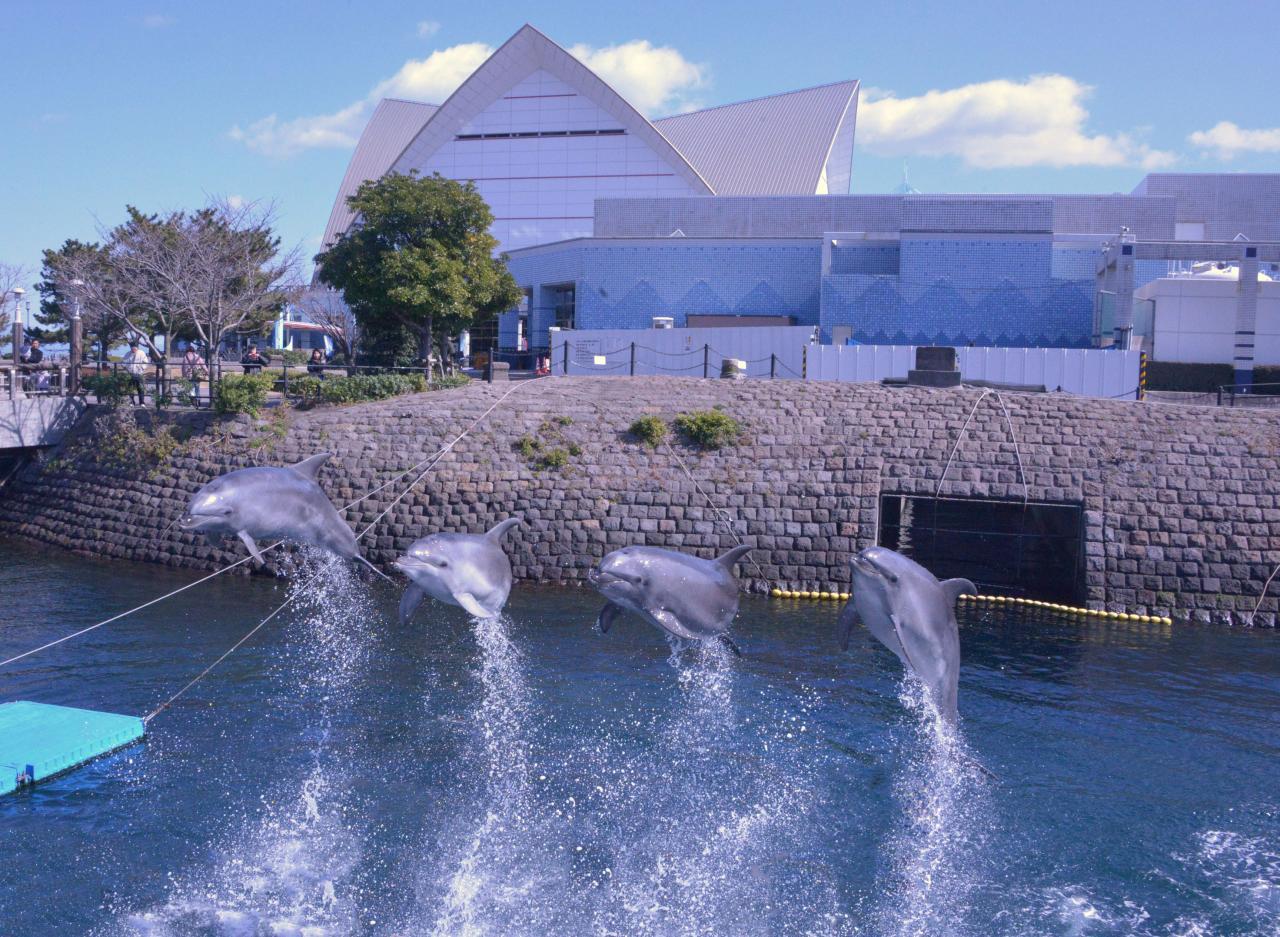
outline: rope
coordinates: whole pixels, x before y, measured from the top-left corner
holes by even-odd
[[[474,422],[449,444],[360,497],[338,509],[344,511],[368,499],[414,471],[425,463],[430,463],[406,489],[357,536],[358,541],[401,500],[439,460],[512,393],[521,387],[539,379],[533,379],[515,383]],[[253,556],[247,556],[201,578],[133,608],[0,662],[1,668],[122,619],[219,576],[252,560]],[[261,555],[267,553],[283,545],[285,541],[280,540],[260,550]]]
[[[175,701],[206,676],[297,598],[305,588],[315,581],[332,566],[337,562],[332,559],[302,586],[296,589],[274,610],[199,674],[157,707],[142,718],[143,725],[147,725],[156,716],[172,705]]]
[[[731,535],[739,546],[744,545],[733,526],[733,521],[724,510],[718,507],[702,488],[697,480],[689,470],[683,460],[668,441],[664,445],[693,484],[697,490],[707,502],[708,506],[719,515],[728,528]],[[753,554],[747,554],[758,573],[762,582],[768,584],[768,579]]]
[[[983,391],[974,405],[964,423],[950,451],[942,474],[939,479],[934,498],[939,497],[941,488],[955,453],[979,405],[992,391],[988,389]]]
[[[334,557],[303,585],[291,591],[289,597],[249,631],[224,653],[161,705],[143,718],[144,725],[148,723],[212,671],[290,604],[312,583],[325,573],[338,561]],[[482,422],[509,396],[522,386],[536,379],[514,384],[448,444],[426,459],[429,463],[410,484],[357,535],[357,540],[361,539],[406,496],[429,471],[450,451]]]
[[[1266,581],[1254,609],[1248,618],[1251,625],[1259,610],[1263,601],[1264,601],[1271,583],[1278,573],[1280,573],[1280,565],[1277,565]]]
[[[999,391],[993,391],[995,398],[1002,408],[1014,447],[1018,465],[1019,475],[1024,491],[1024,508],[1029,500],[1029,489],[1020,451],[1017,435],[1008,410]]]

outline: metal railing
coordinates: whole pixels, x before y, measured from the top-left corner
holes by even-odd
[[[1218,406],[1261,408],[1273,408],[1280,407],[1280,383],[1255,383],[1246,385],[1240,384],[1219,386],[1217,393],[1217,402]]]
[[[53,362],[48,364],[29,365],[25,364],[0,364],[0,394],[11,399],[29,396],[67,396],[71,391],[71,369],[68,363]]]
[[[580,375],[619,374],[652,376],[656,374],[680,376],[725,376],[726,362],[740,362],[747,368],[769,362],[769,379],[778,379],[783,377],[805,379],[804,367],[799,371],[789,365],[776,353],[752,359],[744,359],[724,353],[707,343],[701,346],[683,351],[667,351],[634,342],[609,350],[597,350],[593,344],[587,348],[593,358],[609,359],[625,354],[627,359],[613,365],[589,365],[572,359],[571,341],[567,339],[550,351],[550,373],[563,376],[570,375],[576,366]],[[674,359],[670,365],[652,359],[638,366],[637,351],[644,351],[655,358]]]

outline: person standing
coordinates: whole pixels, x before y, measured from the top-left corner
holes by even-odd
[[[326,359],[322,350],[314,347],[307,365],[307,371],[310,376],[314,376],[321,380],[325,380],[325,367],[327,363]]]
[[[190,382],[193,388],[192,393],[193,405],[198,407],[200,398],[201,382],[207,379],[208,373],[206,362],[198,352],[193,344],[188,344],[181,360],[181,375],[184,381]]]
[[[129,350],[124,359],[124,365],[130,379],[131,389],[130,395],[131,401],[136,394],[138,406],[145,405],[145,385],[144,378],[149,361],[148,355],[142,350],[137,342],[130,342]]]
[[[240,362],[243,368],[243,373],[247,375],[260,373],[263,367],[269,365],[271,360],[269,355],[260,353],[255,342],[249,346],[248,350],[242,358]]]

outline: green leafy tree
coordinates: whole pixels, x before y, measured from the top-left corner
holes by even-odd
[[[495,256],[498,241],[488,232],[494,217],[472,183],[459,183],[435,174],[429,177],[394,174],[364,183],[348,201],[358,220],[339,241],[316,257],[321,282],[341,291],[365,335],[365,348],[386,353],[386,343],[399,332],[411,335],[419,362],[427,362],[437,343],[517,305],[521,294],[502,257]]]
[[[48,342],[67,342],[70,336],[70,323],[79,305],[86,343],[98,345],[99,361],[104,360],[108,349],[123,340],[127,326],[98,305],[91,303],[87,294],[75,281],[90,278],[101,282],[108,277],[107,252],[101,245],[68,238],[60,248],[43,251],[41,281],[35,285],[40,297],[39,311],[33,317],[39,325],[32,329],[33,336]]]

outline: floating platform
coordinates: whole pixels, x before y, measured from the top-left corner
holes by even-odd
[[[27,701],[0,703],[0,796],[20,787],[35,783],[74,768],[143,737],[146,730],[142,720],[136,717]]]

